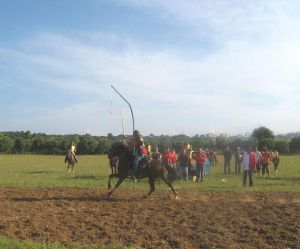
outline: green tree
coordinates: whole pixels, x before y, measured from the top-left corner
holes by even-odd
[[[0,152],[5,153],[11,153],[13,151],[14,145],[15,143],[13,139],[6,135],[0,134]]]
[[[265,127],[261,126],[261,127],[254,129],[251,136],[252,138],[257,139],[257,142],[259,142],[263,139],[267,138],[274,139],[274,135],[272,131],[269,129]]]
[[[77,150],[78,154],[93,154],[97,151],[96,150],[98,144],[95,138],[88,134],[85,134],[85,135],[81,137],[78,144],[78,148]]]
[[[98,145],[96,149],[96,152],[102,154],[107,154],[112,145],[112,143],[109,139],[105,138],[101,138],[99,141]]]
[[[286,140],[279,140],[275,141],[275,143],[274,148],[281,153],[285,154],[289,153],[290,148],[289,147],[289,142]]]
[[[258,145],[258,149],[261,150],[265,147],[267,147],[269,149],[274,149],[275,142],[273,138],[263,138],[259,141]]]
[[[219,150],[223,151],[228,143],[228,139],[227,138],[222,136],[218,136],[216,139],[216,148]]]
[[[289,145],[290,145],[290,152],[295,153],[300,153],[300,137],[294,137],[291,141]]]
[[[30,139],[22,138],[24,137],[18,137],[20,138],[16,138],[15,143],[15,151],[18,152],[22,154],[27,151],[30,147],[31,143]]]

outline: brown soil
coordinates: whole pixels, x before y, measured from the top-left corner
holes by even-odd
[[[8,237],[47,243],[58,242],[68,246],[77,245],[105,245],[118,248],[127,245],[148,248],[300,248],[300,193],[264,193],[244,192],[240,193],[226,192],[205,192],[181,193],[180,199],[176,201],[172,195],[166,191],[158,191],[147,199],[141,199],[142,193],[138,191],[127,192],[121,189],[116,192],[113,198],[108,201],[105,197],[106,190],[76,189],[54,189],[30,190],[0,189],[0,234]]]

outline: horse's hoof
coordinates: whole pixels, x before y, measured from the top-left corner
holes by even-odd
[[[177,194],[175,197],[175,200],[179,200],[179,196]]]

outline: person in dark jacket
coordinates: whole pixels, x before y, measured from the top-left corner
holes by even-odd
[[[232,153],[229,147],[230,146],[227,146],[224,152],[224,174],[229,173],[231,172],[230,167],[230,163],[232,155]]]
[[[178,165],[182,172],[183,179],[188,180],[188,169],[189,161],[189,157],[187,153],[186,149],[183,149],[181,153],[179,155],[177,159],[177,161]]]

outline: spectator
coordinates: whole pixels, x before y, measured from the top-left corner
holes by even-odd
[[[181,153],[179,155],[177,159],[177,161],[178,165],[181,170],[183,179],[188,180],[188,172],[189,158],[187,154],[187,153],[186,149],[183,149]]]
[[[224,152],[224,174],[229,173],[231,172],[230,167],[230,163],[232,155],[232,153],[229,147],[230,146],[227,146]]]
[[[204,163],[204,176],[207,176],[210,170],[211,165],[212,165],[209,159],[210,158],[206,158],[205,162]]]
[[[153,153],[152,154],[152,158],[154,159],[161,160],[161,155],[159,151],[159,148],[157,147],[155,147],[155,149]]]
[[[262,156],[261,158],[262,166],[262,174],[264,177],[266,172],[269,177],[269,165],[271,161],[271,155],[267,148],[268,147],[264,147],[262,153],[261,151]]]
[[[249,186],[253,187],[253,172],[255,168],[256,164],[256,153],[250,148],[248,148],[248,150],[243,152],[242,164],[243,168],[243,184],[244,188],[246,186],[247,176],[249,176]]]
[[[171,166],[171,152],[169,148],[167,148],[164,152],[161,157],[161,162],[162,160],[163,164],[168,165],[170,168]]]
[[[194,158],[196,162],[196,181],[198,182],[200,177],[201,183],[204,179],[203,173],[204,165],[205,161],[207,157],[206,153],[203,151],[201,147],[200,147],[198,152],[196,154],[195,152]]]
[[[234,154],[235,164],[235,174],[240,174],[241,172],[241,165],[242,155],[243,157],[240,147],[237,147],[237,148]]]
[[[256,162],[257,160],[256,165],[256,174],[260,176],[261,174],[261,163],[262,155],[260,151],[259,151],[257,147],[256,148]]]
[[[177,156],[175,150],[173,149],[172,148],[170,153],[171,163],[171,167],[174,169],[176,169]]]

